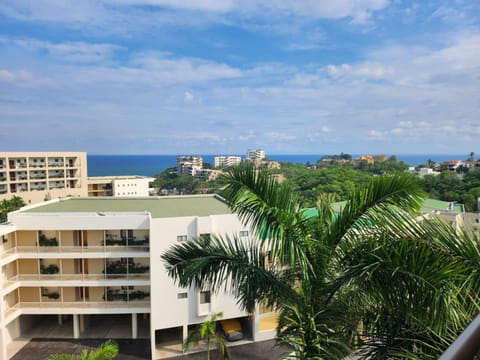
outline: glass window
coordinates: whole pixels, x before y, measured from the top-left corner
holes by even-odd
[[[202,304],[211,303],[211,295],[210,291],[201,291],[200,294],[200,304]]]
[[[178,293],[177,296],[178,299],[186,299],[188,296],[186,292],[182,293]]]
[[[246,231],[240,231],[240,237],[248,237],[248,231],[244,230]]]
[[[178,235],[177,237],[177,241],[187,241],[187,235]]]

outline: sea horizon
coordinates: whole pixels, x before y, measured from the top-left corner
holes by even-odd
[[[216,154],[87,154],[88,176],[115,176],[130,175],[153,176],[161,172],[170,167],[176,166],[176,156],[185,155],[202,156],[204,162],[212,164],[214,156],[224,156]],[[469,154],[415,154],[385,154],[387,157],[394,156],[400,161],[404,162],[410,166],[417,166],[425,163],[430,159],[436,162],[440,162],[452,160],[463,160],[467,158]],[[329,154],[275,154],[267,154],[267,158],[275,161],[299,164],[314,163],[322,157]],[[244,158],[246,154],[225,154],[228,156],[240,156]],[[350,154],[355,158],[362,154]]]

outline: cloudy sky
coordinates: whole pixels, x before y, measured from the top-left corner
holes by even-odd
[[[269,153],[317,154],[346,152],[355,153],[480,153],[480,2],[476,0],[223,0],[0,0],[0,151],[65,150],[86,151],[91,154],[243,154],[247,148],[262,147]]]

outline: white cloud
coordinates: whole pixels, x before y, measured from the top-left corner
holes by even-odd
[[[191,92],[187,91],[185,92],[184,93],[184,102],[192,102],[194,99],[195,98]]]
[[[63,60],[75,62],[94,62],[103,61],[112,58],[114,52],[123,49],[121,46],[110,44],[103,44],[80,42],[64,42],[54,43],[31,38],[14,38],[0,37],[0,45],[12,44],[31,52],[45,51],[52,56]]]

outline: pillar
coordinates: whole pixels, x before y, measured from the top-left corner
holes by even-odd
[[[82,314],[80,315],[79,316],[79,325],[80,333],[83,333],[85,330],[85,322],[84,315]]]
[[[74,314],[73,317],[73,334],[75,339],[81,338],[80,337],[79,320],[79,316],[78,314]]]
[[[59,314],[57,315],[58,325],[62,325],[63,323],[63,315],[61,314]]]
[[[132,320],[131,324],[132,328],[132,339],[137,339],[138,335],[138,327],[137,314],[135,313],[133,313],[131,314]]]

